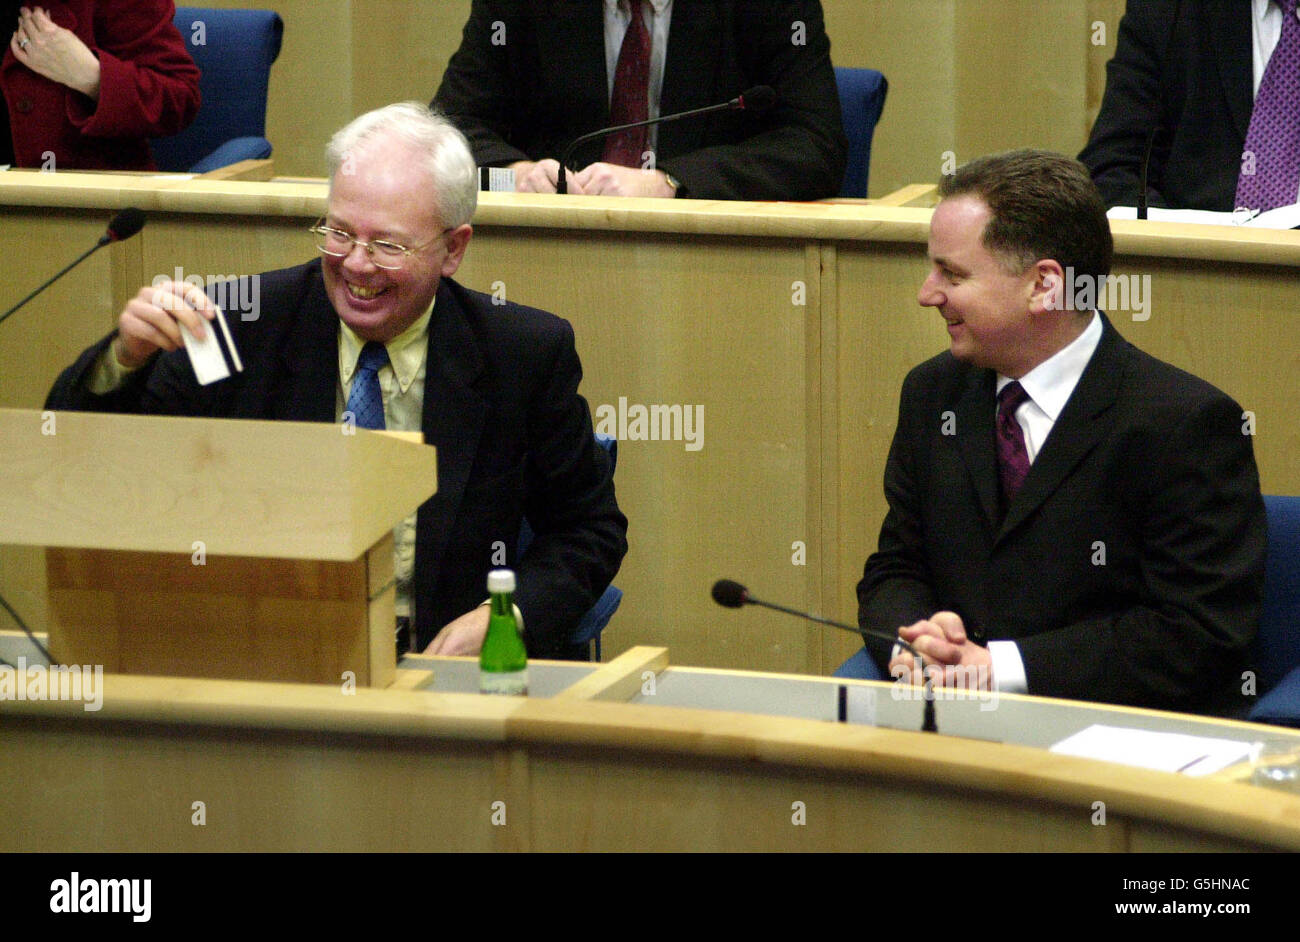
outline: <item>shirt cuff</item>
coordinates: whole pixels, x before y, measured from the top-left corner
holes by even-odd
[[[127,377],[138,371],[139,367],[129,368],[119,363],[115,351],[117,342],[115,337],[96,360],[91,369],[87,383],[87,390],[94,395],[104,395],[115,391],[122,386]]]
[[[995,690],[1005,693],[1022,694],[1028,693],[1026,676],[1023,661],[1017,645],[1014,641],[989,641],[987,648],[992,659],[993,685]]]

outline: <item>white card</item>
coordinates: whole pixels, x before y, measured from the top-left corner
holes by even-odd
[[[230,373],[216,337],[216,325],[213,321],[206,324],[205,337],[202,341],[196,339],[184,324],[178,322],[184,343],[197,379],[201,385],[207,385],[229,377]]]

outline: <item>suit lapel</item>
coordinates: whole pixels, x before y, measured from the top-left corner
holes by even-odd
[[[278,346],[279,366],[273,373],[277,378],[275,389],[270,390],[270,409],[272,419],[335,423],[338,376],[338,317],[327,297],[319,269],[317,269],[300,306],[300,315],[287,326],[288,334]]]
[[[1110,430],[1113,420],[1112,408],[1118,397],[1125,370],[1124,343],[1102,314],[1103,334],[1098,346],[1035,460],[1022,488],[1008,508],[998,539],[1004,538],[1055,492],[1083,459]]]
[[[427,571],[431,576],[439,570],[476,456],[487,410],[486,402],[475,385],[483,370],[483,360],[463,309],[455,293],[445,278],[440,284],[433,316],[430,322],[422,422],[426,442],[437,447],[438,476],[436,497],[420,508],[419,523],[427,549]]]
[[[556,0],[532,16],[538,50],[547,51],[539,57],[538,67],[550,73],[539,86],[570,90],[574,98],[573,113],[586,116],[565,129],[553,129],[567,138],[608,126],[610,112],[605,48],[603,4],[599,2],[574,3],[570,0]],[[588,145],[573,157],[577,167],[585,166],[589,158]]]
[[[721,47],[719,39],[723,26],[718,15],[718,3],[673,3],[659,114],[665,115],[715,104],[716,84],[714,76],[702,70],[719,61],[718,51]],[[659,125],[659,152],[676,154],[685,153],[698,149],[708,122],[704,119],[688,119]]]
[[[1252,55],[1252,22],[1253,12],[1250,0],[1215,0],[1206,15],[1209,19],[1207,35],[1215,37],[1213,44],[1216,54],[1218,69],[1226,100],[1240,138],[1244,141],[1248,133],[1254,100]]]
[[[999,479],[994,438],[994,374],[988,370],[971,370],[965,389],[954,408],[957,434],[957,445],[991,532],[997,532],[999,517]]]

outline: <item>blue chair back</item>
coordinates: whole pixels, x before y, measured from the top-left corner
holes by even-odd
[[[594,657],[598,662],[601,658],[601,634],[621,604],[623,593],[619,588],[611,584],[588,612],[582,618],[569,639],[570,647],[579,647],[589,651],[594,647]],[[617,464],[617,439],[601,433],[595,433],[595,442],[609,454],[612,474]],[[517,552],[520,557],[531,542],[534,534],[528,520],[523,519],[517,545]]]
[[[1271,690],[1285,676],[1300,664],[1300,497],[1286,496],[1264,496],[1268,528],[1267,559],[1263,610],[1253,658],[1259,681],[1258,688],[1261,694]]]
[[[865,198],[867,194],[871,148],[874,131],[883,111],[889,84],[882,73],[874,69],[837,67],[834,70],[839,94],[844,128],[849,147],[846,171],[840,196]]]
[[[203,173],[242,160],[270,157],[272,147],[265,137],[265,129],[270,68],[280,52],[284,23],[277,12],[262,10],[231,10],[179,6],[173,20],[201,73],[200,84],[201,104],[195,121],[178,135],[151,140],[155,161],[161,170]]]

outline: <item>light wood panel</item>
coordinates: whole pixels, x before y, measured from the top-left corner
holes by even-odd
[[[367,551],[397,523],[435,493],[436,449],[350,426],[300,422],[246,421],[0,409],[0,459],[9,485],[0,492],[0,538],[13,544],[190,554],[200,547],[212,555],[350,561]]]
[[[58,663],[99,665],[113,673],[387,686],[395,674],[393,556],[391,534],[363,557],[350,563],[290,561],[260,558],[212,557],[197,565],[190,555],[130,553],[50,548],[47,552],[50,614],[49,649]]]
[[[39,409],[54,378],[88,345],[110,328],[123,298],[114,287],[139,269],[138,244],[128,243],[111,251],[100,251],[0,326],[0,405]],[[6,208],[0,231],[0,282],[4,287],[0,307],[7,309],[95,242],[102,234],[112,212],[90,213],[80,210]],[[0,546],[0,592],[33,626],[47,625],[43,553],[36,547]]]
[[[896,850],[1067,851],[1300,849],[1300,797],[1213,779],[1193,779],[972,739],[771,716],[602,702],[359,689],[349,695],[334,687],[104,675],[101,709],[88,713],[80,702],[0,701],[0,728],[10,761],[0,765],[1,848],[65,851],[442,850]],[[1195,723],[1197,731],[1234,737],[1272,734],[1262,727]],[[1033,707],[1070,710],[1069,705],[1020,697],[1033,723]],[[1146,712],[1116,710],[1116,721],[1141,727]],[[720,671],[708,679],[725,690],[732,677]],[[1096,801],[1106,805],[1106,825],[1096,824]],[[1010,725],[996,734],[1013,740],[1020,734]],[[196,802],[203,802],[204,824],[195,823]],[[850,684],[886,692],[888,685]]]
[[[1000,0],[996,3],[956,2],[952,46],[955,63],[954,109],[955,133],[952,147],[960,164],[981,155],[1017,147],[1035,147],[1076,154],[1088,132],[1084,120],[1087,52],[1091,45],[1084,2],[1052,3],[1048,14],[1041,0]]]
[[[625,702],[646,685],[645,673],[656,674],[664,669],[668,662],[667,648],[638,647],[632,648],[558,694],[559,698],[570,700],[599,700],[615,702]]]
[[[585,373],[582,388],[594,414],[630,406],[680,405],[703,413],[701,448],[690,451],[689,442],[620,440],[616,484],[619,503],[629,519],[629,552],[617,582],[626,591],[621,609],[605,638],[606,650],[617,651],[631,644],[672,644],[685,658],[738,665],[804,660],[805,630],[792,619],[748,630],[734,621],[724,622],[707,594],[714,579],[730,574],[765,573],[764,588],[775,597],[804,595],[807,569],[791,563],[795,541],[809,542],[806,454],[819,449],[819,426],[807,424],[807,321],[820,315],[815,307],[793,303],[796,282],[815,285],[820,273],[801,242],[739,240],[640,233],[526,229],[481,225],[460,276],[467,285],[484,291],[503,290],[508,299],[561,312],[574,326]]]

